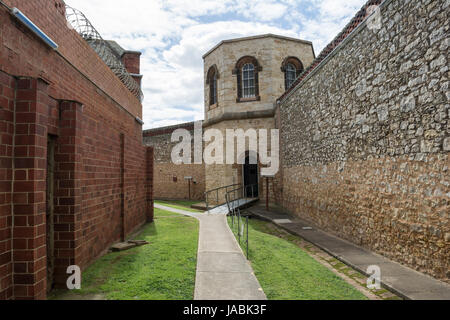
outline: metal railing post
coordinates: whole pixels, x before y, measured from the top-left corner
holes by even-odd
[[[248,223],[249,223],[248,214],[246,217],[246,237],[247,253],[247,261],[249,258],[249,245],[248,230],[248,226],[249,228]]]
[[[238,236],[239,244],[241,243],[240,234],[240,211],[238,208]]]
[[[234,228],[234,214],[233,213],[231,214],[232,220],[232,228]]]
[[[213,206],[211,206],[211,208],[215,208],[221,205],[225,204],[225,202],[219,201],[219,192],[223,190],[225,190],[225,195],[232,193],[236,193],[235,189],[228,191],[228,189],[233,187],[235,188],[238,186],[242,186],[239,184],[232,184],[234,185],[230,185],[217,188],[209,190],[205,192],[204,193],[205,197],[205,201],[208,212],[210,208],[210,195],[212,195],[212,193],[216,193],[216,201],[217,203]],[[231,202],[231,199],[228,200]],[[226,197],[225,200],[226,202]]]

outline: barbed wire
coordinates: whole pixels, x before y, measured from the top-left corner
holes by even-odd
[[[79,33],[81,37],[85,40],[128,89],[142,102],[144,97],[140,85],[133,78],[122,63],[121,58],[108,42],[104,40],[96,29],[81,11],[66,5],[66,18],[68,23],[73,29]]]

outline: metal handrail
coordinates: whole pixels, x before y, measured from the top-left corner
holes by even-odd
[[[204,194],[205,196],[206,210],[209,211],[209,197],[208,195],[213,193],[214,191],[216,194],[216,205],[210,209],[213,209],[219,206],[225,204],[223,203],[219,203],[219,191],[223,189],[225,189],[225,194],[227,194],[229,188],[237,186],[240,186],[240,184],[232,184],[225,186],[216,188],[205,192]]]
[[[258,187],[258,184],[252,184],[254,185],[241,186],[232,190],[228,191],[225,195],[225,199],[227,204],[229,214],[230,213],[232,213],[232,209],[237,206],[233,205],[231,208],[230,204],[231,204],[235,201],[240,201],[238,200],[247,198],[247,192],[246,192],[250,187],[252,191],[251,194],[251,198],[255,198],[255,187]]]
[[[237,221],[237,235],[239,244],[241,244],[241,236],[244,236],[244,228],[246,229],[245,240],[247,261],[249,258],[249,248],[248,225],[248,215],[245,216],[245,228],[244,225],[241,226],[242,217],[241,212],[239,205],[234,205],[233,202],[242,199],[247,198],[247,189],[251,187],[252,193],[252,199],[255,195],[255,187],[258,187],[258,184],[252,184],[254,185],[241,186],[227,192],[226,193],[225,197],[227,205],[228,211],[231,217],[231,227],[234,234],[235,218]],[[233,200],[230,199],[233,194]]]
[[[235,220],[236,218],[237,230],[237,236],[239,244],[241,244],[241,239],[244,235],[244,227],[245,229],[245,237],[246,253],[247,261],[249,258],[249,234],[248,230],[249,222],[249,216],[245,214],[245,227],[243,224],[241,225],[242,218],[241,211],[239,207],[233,207],[230,212],[231,218],[231,229],[234,234],[235,224]]]
[[[235,195],[234,200],[242,199],[243,198],[247,198],[247,192],[246,192],[250,187],[251,189],[251,198],[254,198],[255,196],[255,188],[258,187],[258,184],[253,184],[251,185],[241,186],[238,188],[233,189],[227,192],[227,194],[231,194]],[[236,194],[240,194],[240,198],[238,198],[237,199]]]

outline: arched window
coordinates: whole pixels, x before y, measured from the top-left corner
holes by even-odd
[[[289,63],[286,68],[285,76],[286,88],[287,89],[291,87],[295,80],[297,76],[297,71],[294,65],[290,63]]]
[[[303,71],[303,65],[299,59],[295,57],[288,57],[283,61],[281,69],[285,74],[285,89],[288,90],[294,83],[297,78]]]
[[[209,106],[212,106],[217,105],[218,101],[218,86],[217,86],[219,75],[218,70],[216,65],[213,65],[209,70],[207,76],[207,85],[209,85]]]
[[[237,63],[235,68],[232,73],[237,76],[237,102],[257,101],[260,100],[259,91],[259,72],[262,71],[262,68],[254,57],[249,56],[245,56],[240,59]]]
[[[210,83],[210,105],[213,105],[217,103],[217,75],[215,72]]]
[[[248,98],[255,97],[255,69],[254,65],[250,63],[251,64],[245,64],[242,69],[242,88],[243,92],[242,97],[244,98]]]

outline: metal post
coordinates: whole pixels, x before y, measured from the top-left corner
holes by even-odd
[[[239,244],[241,243],[240,236],[240,211],[238,211],[238,236]]]
[[[246,217],[246,237],[247,253],[247,261],[249,258],[249,245],[248,230],[248,222],[249,224],[248,218],[248,214]]]
[[[232,228],[234,228],[234,214],[232,211],[231,215],[232,219]]]

